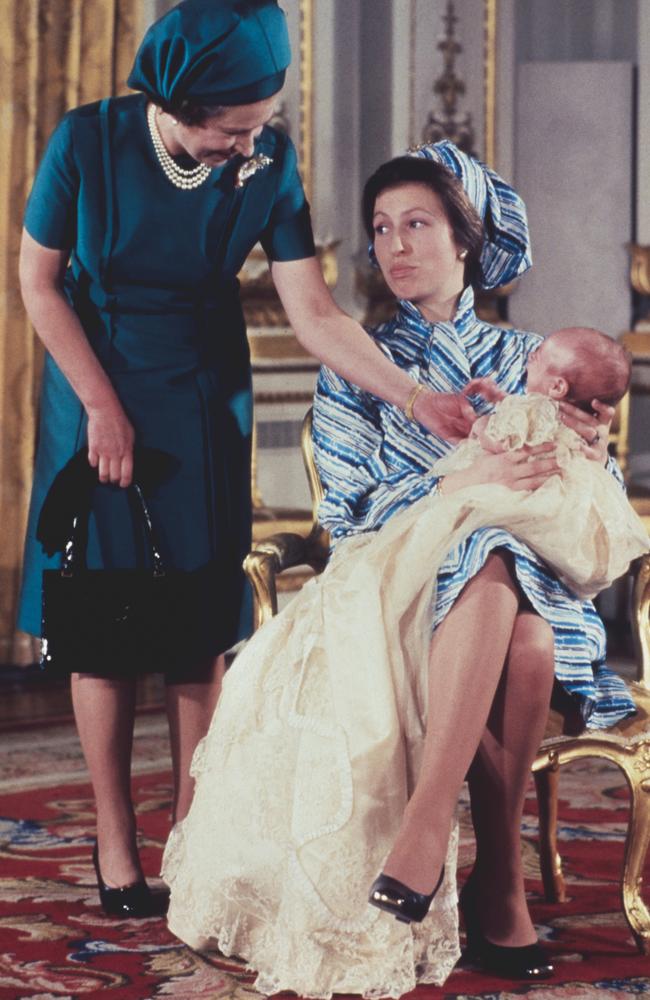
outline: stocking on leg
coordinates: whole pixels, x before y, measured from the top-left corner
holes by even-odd
[[[172,822],[176,823],[185,817],[192,801],[194,782],[190,775],[190,766],[197,744],[207,733],[220,692],[225,666],[224,655],[214,659],[209,675],[205,681],[199,683],[171,684],[167,686],[166,693],[167,712],[169,721],[174,787],[172,810]]]
[[[472,578],[435,632],[430,649],[427,727],[419,776],[395,842],[383,870],[417,892],[428,894],[436,884],[446,853],[451,824],[460,789],[483,734],[507,654],[519,606],[519,593],[511,575],[509,558],[493,551],[480,572]]]
[[[80,740],[90,775],[96,802],[99,861],[104,882],[109,886],[118,887],[126,886],[143,878],[137,851],[136,826],[130,787],[131,761],[135,707],[135,681],[107,679],[85,674],[72,674],[71,685],[73,706]]]
[[[468,775],[473,822],[477,841],[477,857],[470,883],[484,935],[495,944],[517,946],[531,944],[536,938],[525,899],[520,840],[521,819],[526,791],[531,777],[530,767],[542,738],[547,720],[554,673],[554,654],[553,633],[548,623],[531,611],[522,611],[517,617],[505,666],[490,713],[487,726]]]

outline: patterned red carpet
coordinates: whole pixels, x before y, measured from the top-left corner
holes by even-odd
[[[200,956],[177,943],[161,920],[116,922],[103,917],[93,883],[90,859],[93,834],[93,817],[89,786],[72,725],[61,725],[1,734],[0,787],[2,795],[0,814],[0,998],[44,1000],[155,1000],[213,1000],[255,997],[251,976],[235,962]],[[650,959],[636,952],[620,909],[618,880],[624,840],[627,794],[617,770],[594,762],[565,769],[562,780],[561,841],[570,898],[565,906],[542,903],[535,847],[536,823],[533,790],[525,823],[525,859],[533,917],[556,962],[556,978],[540,986],[506,982],[468,969],[456,969],[443,989],[421,987],[412,996],[420,1000],[451,998],[501,1000],[526,995],[527,1000],[609,1000],[650,995]],[[155,714],[142,717],[137,726],[135,780],[145,870],[156,873],[167,829],[169,782],[165,729],[162,718]],[[464,803],[461,861],[466,870],[471,863],[473,847]]]

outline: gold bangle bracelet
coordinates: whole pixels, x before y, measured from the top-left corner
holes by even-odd
[[[436,492],[442,496],[446,495],[443,490],[443,485],[445,478],[444,474],[438,480],[436,484],[437,488]]]
[[[403,411],[409,421],[415,421],[414,412],[414,405],[417,398],[422,391],[426,388],[424,384],[419,383],[414,386],[409,395],[405,404]]]

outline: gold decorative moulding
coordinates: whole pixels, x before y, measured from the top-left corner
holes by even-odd
[[[630,254],[630,281],[633,289],[642,296],[650,296],[650,245],[642,245],[629,242],[628,247]],[[650,309],[645,315],[638,318],[634,324],[635,330],[647,331],[650,327]],[[647,349],[642,353],[647,353]]]
[[[630,278],[632,286],[639,293],[645,295],[650,295],[650,245],[643,245],[631,243],[627,245],[630,252]]]

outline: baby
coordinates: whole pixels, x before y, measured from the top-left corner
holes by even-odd
[[[594,399],[614,406],[628,390],[632,362],[628,353],[620,344],[598,331],[585,328],[565,328],[550,334],[528,359],[526,394],[509,396],[490,378],[471,379],[464,391],[467,395],[480,395],[495,406],[492,413],[478,418],[469,437],[435,463],[432,471],[441,477],[470,467],[484,452],[503,452],[555,442],[557,463],[563,471],[534,491],[514,491],[497,484],[466,487],[453,495],[485,525],[505,527],[526,543],[557,571],[558,576],[579,596],[592,597],[625,571],[631,559],[648,550],[648,536],[616,479],[598,462],[587,457],[584,439],[561,422],[559,402],[564,400],[591,413]]]
[[[629,386],[631,374],[631,356],[623,346],[602,332],[589,328],[571,327],[557,330],[549,335],[530,355],[527,364],[527,394],[539,393],[556,402],[566,401],[593,415],[592,403],[594,399],[614,407],[625,394]],[[517,443],[499,439],[498,420],[493,420],[491,415],[485,415],[475,422],[471,436],[479,441],[484,450],[495,452],[540,442],[549,438]],[[489,402],[498,403],[508,398],[513,401],[508,407],[521,408],[520,397],[508,397],[491,378],[478,378],[470,381],[463,392],[467,395],[480,395]],[[576,439],[573,445],[583,447]],[[572,440],[565,435],[565,441]]]
[[[621,344],[599,331],[591,328],[571,327],[557,330],[549,335],[529,357],[527,365],[527,390],[545,394],[556,400],[564,399],[591,413],[594,398],[613,407],[624,396],[629,386],[631,373],[631,355]]]

